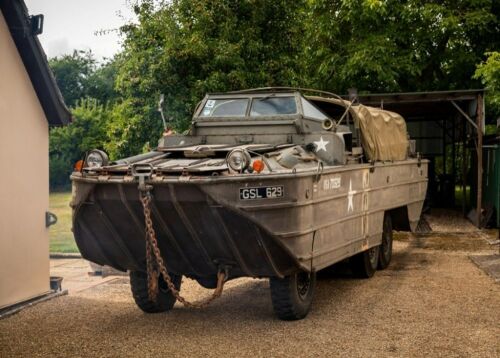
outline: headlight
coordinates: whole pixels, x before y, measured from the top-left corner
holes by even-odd
[[[86,167],[91,168],[97,168],[108,165],[108,161],[109,161],[108,157],[106,153],[100,150],[94,149],[96,150],[92,150],[88,153],[85,161]]]
[[[234,171],[241,172],[247,168],[249,166],[251,159],[250,155],[246,150],[242,149],[235,149],[228,153],[226,160],[229,167]]]

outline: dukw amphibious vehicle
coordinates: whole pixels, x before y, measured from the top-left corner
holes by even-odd
[[[93,262],[130,272],[132,292],[137,305],[146,312],[169,311],[177,300],[189,305],[179,294],[182,275],[197,280],[203,287],[216,289],[212,299],[219,295],[226,280],[241,277],[269,278],[273,308],[279,318],[288,320],[301,319],[308,314],[314,294],[316,272],[347,258],[354,275],[367,278],[389,265],[392,253],[392,230],[414,230],[419,220],[427,186],[427,162],[414,153],[414,142],[409,140],[404,119],[395,113],[345,100],[331,93],[287,88],[267,88],[219,94],[209,94],[198,105],[194,113],[190,130],[184,136],[165,131],[155,151],[110,162],[104,152],[91,149],[71,176],[73,187],[73,229],[75,238],[83,257]]]

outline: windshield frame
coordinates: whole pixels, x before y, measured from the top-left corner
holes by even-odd
[[[208,119],[211,118],[241,118],[246,117],[248,113],[248,109],[251,105],[251,99],[247,98],[248,97],[228,98],[217,98],[211,97],[204,101],[204,102],[202,107],[200,108],[199,117]],[[235,115],[237,114],[225,115],[203,115],[204,110],[207,108],[208,102],[209,101],[227,101],[226,103],[230,102],[231,101],[246,101],[245,106],[245,110],[243,114]],[[214,104],[214,109],[217,109],[215,108],[216,106],[214,102]]]
[[[233,94],[229,93],[213,94],[208,94],[198,105],[193,116],[193,120],[206,122],[213,121],[257,121],[283,119],[295,119],[303,117],[303,111],[300,99],[301,95],[299,92],[265,92],[263,93],[257,93]],[[280,114],[256,116],[251,116],[250,114],[253,100],[268,97],[292,97],[295,99],[296,109],[296,114]],[[202,112],[208,100],[219,100],[222,99],[248,99],[248,103],[245,115],[243,116],[202,116]]]
[[[297,103],[297,99],[296,97],[291,95],[289,96],[281,96],[267,95],[269,96],[259,97],[255,97],[251,99],[250,104],[250,117],[255,118],[267,117],[274,116],[291,116],[299,114],[299,109]],[[263,114],[252,114],[254,110],[254,105],[257,103],[265,101],[271,101],[274,99],[278,99],[280,98],[293,99],[295,106],[295,112],[291,113],[285,113]]]

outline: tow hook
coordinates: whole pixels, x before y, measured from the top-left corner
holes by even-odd
[[[224,277],[223,282],[224,282],[228,281],[229,275],[229,270],[230,266],[228,265],[221,265],[220,267],[219,265],[218,273],[223,273],[224,275]]]
[[[151,178],[153,171],[153,167],[151,164],[147,163],[148,164],[132,164],[131,167],[131,173],[134,178],[138,179],[139,183],[138,187],[141,192],[146,192],[152,189],[152,186],[148,185],[145,184],[146,179],[147,179]]]

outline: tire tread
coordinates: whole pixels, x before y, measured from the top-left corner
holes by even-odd
[[[165,292],[159,291],[158,293],[157,302],[154,302],[149,299],[147,274],[140,271],[131,271],[129,274],[130,280],[130,284],[133,297],[136,304],[141,310],[147,313],[156,313],[168,311],[172,309],[176,300],[174,296],[169,292]],[[180,287],[180,276],[173,276],[174,283],[179,290]]]
[[[295,320],[299,317],[295,309],[293,304],[289,293],[290,289],[290,282],[289,277],[283,279],[275,278],[271,278],[270,282],[271,288],[271,294],[273,306],[275,312],[278,317],[283,320]]]
[[[308,293],[308,298],[305,300],[300,299],[296,291],[297,277],[295,276],[288,276],[284,278],[270,277],[270,286],[271,296],[274,312],[280,319],[289,321],[294,320],[298,320],[304,318],[309,312],[314,294],[314,290],[316,282],[316,273],[312,272],[310,278],[310,290]]]

